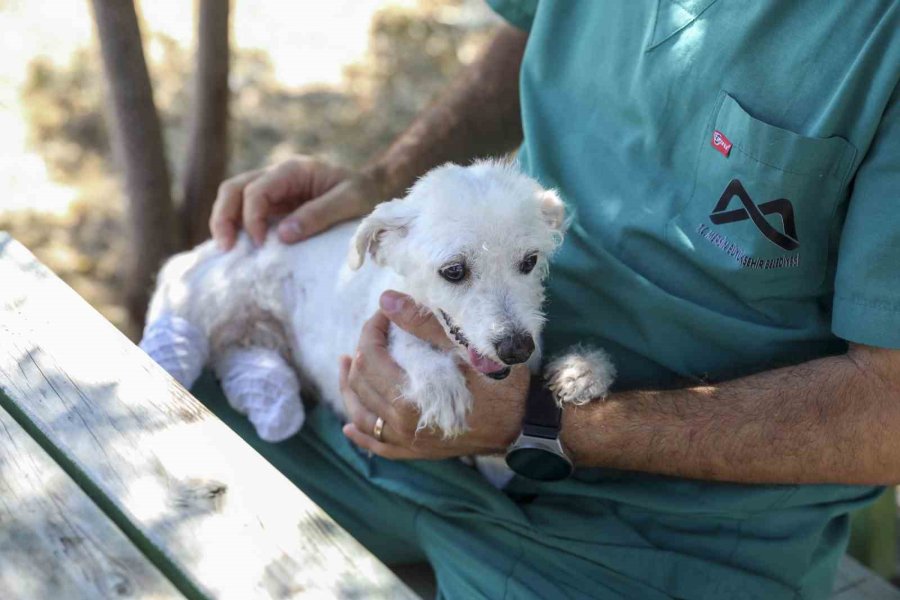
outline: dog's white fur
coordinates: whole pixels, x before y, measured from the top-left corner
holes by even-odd
[[[217,366],[234,362],[225,359],[238,349],[259,348],[283,357],[298,370],[300,384],[345,417],[338,381],[338,356],[353,352],[364,322],[377,309],[380,292],[390,288],[407,294],[436,314],[450,335],[451,323],[457,326],[474,349],[483,356],[500,363],[493,344],[516,330],[527,332],[538,342],[543,324],[544,280],[549,258],[563,239],[566,209],[558,196],[504,162],[482,161],[467,167],[444,165],[423,176],[403,199],[382,203],[364,220],[343,224],[296,245],[282,245],[272,232],[258,249],[242,234],[234,249],[224,253],[211,241],[171,259],[162,269],[148,315],[149,326],[173,318],[189,323],[208,344],[209,354],[196,359]],[[389,333],[390,354],[407,375],[401,394],[420,409],[420,428],[437,428],[449,436],[464,431],[472,400],[457,364],[471,356],[460,344],[455,352],[444,352],[394,326]],[[580,352],[578,357],[562,357],[549,374],[555,386],[568,390],[560,397],[579,404],[604,394],[612,379],[612,369],[603,353]],[[449,283],[439,273],[442,266],[455,261],[465,262],[468,274],[462,283]],[[520,271],[523,258],[535,251],[538,255],[537,267],[528,275]],[[534,366],[540,363],[538,347],[528,363]]]

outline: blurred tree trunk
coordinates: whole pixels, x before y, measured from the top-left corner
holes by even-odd
[[[163,260],[172,254],[176,247],[173,206],[171,199],[170,180],[165,158],[162,134],[143,51],[140,31],[133,0],[92,0],[106,77],[113,120],[113,144],[116,156],[125,174],[130,251],[126,290],[126,307],[137,326],[142,325],[154,278]]]
[[[184,179],[183,202],[181,209],[181,221],[184,228],[182,240],[186,247],[191,247],[209,238],[208,220],[218,186],[225,177],[228,153],[229,55],[229,0],[198,0],[198,25],[193,105]]]

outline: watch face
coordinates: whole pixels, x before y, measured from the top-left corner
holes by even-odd
[[[545,449],[524,447],[511,450],[506,457],[507,465],[516,473],[528,478],[543,481],[556,481],[564,479],[570,476],[574,469],[572,463],[565,457]]]

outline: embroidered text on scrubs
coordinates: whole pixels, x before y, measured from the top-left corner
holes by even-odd
[[[793,267],[798,267],[800,263],[800,253],[774,258],[752,257],[733,242],[729,242],[727,236],[715,232],[710,226],[700,223],[696,231],[701,237],[733,258],[744,268],[766,270]]]

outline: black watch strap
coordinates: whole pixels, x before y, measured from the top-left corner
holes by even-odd
[[[542,377],[537,375],[532,376],[526,403],[525,413],[523,421],[523,434],[548,439],[558,439],[560,430],[562,414],[562,410],[557,403],[552,392],[546,386]]]

